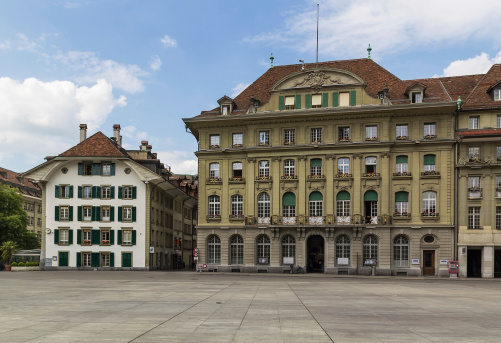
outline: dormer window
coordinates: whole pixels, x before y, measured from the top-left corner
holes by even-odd
[[[220,105],[220,111],[221,115],[230,115],[233,109],[233,99],[228,97],[229,96],[223,96],[222,98],[218,100],[218,104]]]
[[[229,106],[222,106],[222,115],[228,115],[230,109]]]
[[[422,103],[422,93],[420,92],[412,92],[411,95],[412,99],[411,100],[412,103]]]
[[[420,83],[417,83],[413,84],[407,88],[405,94],[408,94],[410,102],[412,103],[422,103],[424,98],[424,93],[427,87],[424,85]]]
[[[501,101],[501,88],[496,88],[498,89],[494,89],[493,92],[494,100],[497,101]]]

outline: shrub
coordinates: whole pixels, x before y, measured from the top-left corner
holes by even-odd
[[[11,267],[17,267],[18,265],[18,263],[16,262],[12,262],[11,265]]]
[[[22,261],[18,263],[18,266],[21,267],[25,267],[25,265],[26,267],[25,262],[22,262]]]

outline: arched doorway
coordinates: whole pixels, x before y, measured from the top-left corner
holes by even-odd
[[[324,273],[324,246],[325,246],[323,237],[319,235],[312,235],[308,237],[307,244],[307,272],[312,273]]]

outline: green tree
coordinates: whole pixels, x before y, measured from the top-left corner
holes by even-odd
[[[9,265],[13,254],[15,254],[18,250],[17,245],[15,242],[11,241],[6,241],[1,247],[0,245],[1,259],[6,262],[7,265]]]
[[[29,232],[26,228],[28,223],[28,218],[22,206],[23,201],[21,196],[16,189],[0,183],[0,242],[14,241],[20,248],[27,249],[31,249],[38,248],[40,245],[38,238],[34,234]]]

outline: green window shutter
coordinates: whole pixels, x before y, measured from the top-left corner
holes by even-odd
[[[328,107],[328,93],[323,93],[322,96],[322,107]]]
[[[83,165],[82,163],[78,163],[78,175],[82,175],[83,173]]]
[[[77,209],[77,219],[78,221],[82,221],[83,217],[82,219],[82,206],[78,206]]]
[[[73,221],[73,206],[69,206],[69,221]]]
[[[311,108],[311,94],[305,94],[305,108],[307,109]]]
[[[59,229],[55,229],[54,232],[54,244],[57,244],[55,245],[59,244]]]
[[[110,245],[114,245],[114,238],[115,230],[110,230]]]
[[[74,192],[73,187],[71,184],[69,191],[69,197],[72,198],[73,198]]]
[[[73,244],[73,230],[70,229],[69,232],[69,244]]]
[[[431,155],[431,154],[429,155],[425,155],[424,158],[424,165],[435,165],[435,155]]]
[[[59,221],[59,206],[55,206],[55,221]]]
[[[113,199],[115,198],[115,186],[112,186],[111,189],[110,194],[110,198]]]
[[[101,164],[99,163],[93,163],[92,166],[92,175],[101,175]]]
[[[309,199],[311,201],[321,201],[323,200],[323,196],[320,192],[316,191],[310,194]]]
[[[111,175],[114,176],[115,174],[115,165],[113,162],[111,165]]]
[[[93,199],[98,198],[97,193],[97,187],[99,186],[92,186],[92,197]]]
[[[408,192],[398,192],[396,193],[395,194],[395,202],[408,202]]]
[[[374,190],[370,190],[366,192],[364,196],[364,201],[378,201],[378,196],[377,192],[373,191]]]
[[[132,230],[132,244],[135,245],[136,245],[136,230]]]
[[[114,206],[111,206],[110,209],[110,221],[113,222],[114,220]]]
[[[338,107],[339,105],[339,92],[333,92],[332,95],[332,107]]]
[[[396,162],[397,164],[408,163],[408,157],[406,156],[397,156],[396,158]]]
[[[132,188],[132,199],[136,199],[137,193],[137,188],[138,187],[134,186]]]
[[[136,220],[136,207],[132,207],[132,221],[135,222]]]
[[[77,244],[81,244],[82,232],[82,230],[81,229],[77,229]]]
[[[285,108],[285,97],[283,96],[279,96],[279,110],[284,110]]]
[[[93,205],[91,208],[91,219],[92,221],[96,221],[95,207]]]
[[[284,194],[283,199],[283,206],[295,206],[296,204],[296,198],[295,194],[291,192],[288,192]]]
[[[101,210],[100,206],[95,206],[92,208],[95,208],[95,221],[100,221],[101,219]]]
[[[82,198],[82,192],[83,194],[82,186],[78,186],[78,198]]]
[[[350,91],[350,106],[355,106],[356,104],[356,91]]]
[[[310,162],[311,167],[321,167],[322,165],[322,160],[320,159],[312,159]]]
[[[350,194],[346,191],[342,191],[338,193],[336,199],[339,200],[350,200]]]
[[[117,233],[117,244],[120,245],[122,244],[122,230],[118,230]]]
[[[55,185],[55,198],[59,198],[60,196],[60,187],[59,185]]]
[[[77,265],[75,266],[80,267],[81,267],[81,252],[77,252],[76,256],[77,258]]]
[[[118,208],[118,221],[121,222],[122,220],[122,208],[120,205]]]
[[[91,266],[94,267],[99,267],[100,265],[100,253],[98,252],[93,252],[91,255]]]
[[[296,96],[295,103],[295,109],[301,109],[301,94],[297,94]]]
[[[100,243],[100,230],[92,230],[91,241],[92,244],[95,245],[93,244],[99,245]]]
[[[59,266],[63,267],[67,267],[68,265],[68,252],[59,252]]]
[[[112,253],[114,252],[110,253],[110,267],[114,267],[114,253]]]
[[[96,186],[96,196],[97,198],[101,198],[101,188],[100,186]]]
[[[122,199],[122,186],[118,186],[118,199]]]

